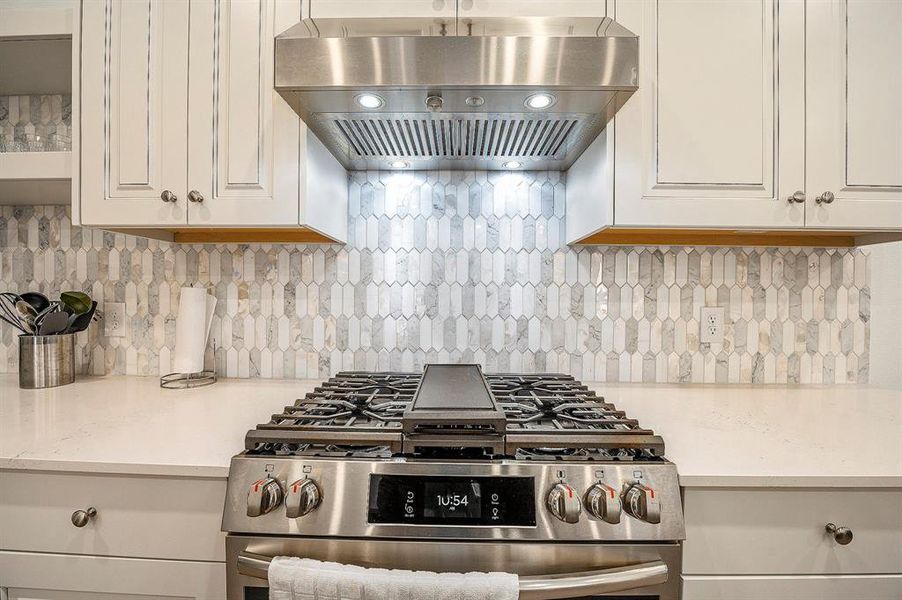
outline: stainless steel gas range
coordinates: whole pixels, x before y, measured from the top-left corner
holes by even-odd
[[[366,566],[437,571],[505,571],[519,574],[522,598],[571,598],[593,596],[671,600],[679,597],[681,546],[684,528],[676,466],[664,459],[664,442],[573,378],[558,374],[484,375],[477,365],[428,365],[423,374],[354,372],[340,373],[247,434],[245,451],[232,459],[222,529],[227,532],[228,600],[266,599],[268,559],[281,554]]]

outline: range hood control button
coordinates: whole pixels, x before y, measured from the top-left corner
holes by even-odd
[[[633,483],[625,492],[623,496],[623,509],[630,515],[638,520],[653,524],[660,524],[661,514],[660,499],[658,493],[652,488],[640,483]]]
[[[622,507],[620,498],[613,487],[602,483],[599,483],[592,486],[586,494],[586,509],[592,516],[596,518],[612,524],[616,524],[620,522],[621,513]]]
[[[251,485],[248,495],[247,506],[247,515],[250,517],[255,517],[267,514],[281,504],[283,497],[283,491],[278,481],[273,478],[266,478],[257,481]]]
[[[569,523],[575,523],[579,521],[580,516],[582,509],[581,502],[579,497],[570,486],[563,483],[558,483],[550,491],[547,498],[547,504],[548,508],[553,515],[560,520]]]
[[[308,514],[318,507],[322,498],[320,491],[313,479],[300,479],[291,484],[288,488],[285,502],[287,518],[297,518]]]

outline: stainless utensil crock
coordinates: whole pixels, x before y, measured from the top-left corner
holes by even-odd
[[[73,383],[75,378],[75,334],[61,334],[44,336],[24,335],[19,335],[19,387],[25,389],[34,389],[55,387]]]

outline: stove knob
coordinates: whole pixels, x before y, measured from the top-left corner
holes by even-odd
[[[303,516],[311,512],[319,506],[322,497],[319,489],[313,479],[300,479],[291,484],[288,488],[285,502],[287,518],[295,518]]]
[[[569,523],[574,523],[578,522],[582,508],[579,497],[570,486],[563,483],[558,483],[550,491],[547,498],[547,507],[554,516],[562,521]]]
[[[590,488],[586,495],[585,503],[587,512],[596,518],[612,524],[616,524],[620,522],[621,512],[622,506],[621,501],[614,488],[608,485],[601,483],[597,483]]]
[[[636,519],[652,524],[656,524],[660,523],[661,517],[660,498],[656,491],[649,486],[639,483],[635,483],[628,487],[623,496],[623,510]]]
[[[266,478],[256,481],[250,488],[247,501],[247,515],[250,517],[255,517],[267,514],[277,507],[282,502],[283,496],[283,491],[278,481],[273,478]]]

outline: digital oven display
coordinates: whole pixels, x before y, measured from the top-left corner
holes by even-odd
[[[500,526],[535,526],[535,505],[534,480],[530,477],[466,477],[371,475],[368,512],[368,522],[386,524],[410,524]]]

